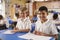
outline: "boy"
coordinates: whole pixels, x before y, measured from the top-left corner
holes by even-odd
[[[31,23],[28,17],[27,16],[26,10],[28,9],[23,9],[22,13],[19,15],[21,16],[17,23],[16,28],[14,28],[13,32],[29,32],[30,31]]]
[[[48,10],[47,7],[43,6],[42,5],[39,9],[40,14],[39,12],[40,21],[37,21],[36,23],[36,27],[34,32],[33,33],[37,35],[44,36],[48,36],[55,37],[57,39],[58,38],[58,34],[57,30],[55,26],[51,21],[47,19],[48,14]]]

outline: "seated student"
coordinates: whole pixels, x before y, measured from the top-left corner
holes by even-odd
[[[60,20],[58,14],[56,13],[57,14],[53,14],[53,18],[52,21],[56,24],[60,24]]]
[[[57,30],[55,26],[55,24],[54,24],[49,20],[47,19],[48,11],[47,7],[43,6],[42,5],[39,9],[40,13],[39,12],[40,17],[40,21],[37,21],[36,24],[35,31],[33,33],[37,35],[44,36],[48,36],[55,37],[57,39],[58,38],[58,34]]]
[[[2,15],[0,15],[0,30],[6,29],[6,23]]]
[[[19,18],[19,13],[20,12],[16,13],[15,12],[16,20],[12,22],[14,23],[12,24],[14,29],[15,25],[16,27],[17,21]]]
[[[35,14],[34,13],[32,20],[33,20],[33,24],[34,23],[38,20],[37,13],[36,11]]]
[[[14,28],[13,32],[29,32],[31,28],[31,23],[28,17],[27,18],[27,13],[25,13],[25,9],[24,12],[23,10],[21,14],[20,12],[20,16],[19,14],[20,18],[17,23],[16,28]]]
[[[56,14],[58,13],[54,14],[52,19],[51,19],[53,23],[56,23],[54,24],[58,27],[56,27],[59,33],[60,29],[60,19],[58,14]]]
[[[20,16],[21,10],[20,10],[16,13],[15,14],[15,20],[13,20],[12,28],[16,27],[17,23],[17,22],[20,18]]]

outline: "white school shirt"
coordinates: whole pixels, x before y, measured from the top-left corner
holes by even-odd
[[[3,18],[1,21],[0,19],[0,24],[5,24],[3,23],[5,22]]]
[[[52,20],[52,22],[56,24],[60,24],[60,19],[58,17],[56,20]]]
[[[59,17],[55,20],[52,19],[54,18],[51,19],[53,23],[58,24],[60,24],[60,15],[57,16]]]
[[[1,25],[6,24],[6,27],[9,28],[9,24],[8,20],[4,18],[5,19],[0,20],[0,23]]]
[[[58,34],[57,30],[55,26],[55,24],[54,24],[49,20],[45,21],[47,22],[42,23],[39,21],[36,22],[36,25],[35,30],[38,31],[48,34],[52,34],[50,33],[54,34]]]
[[[9,22],[7,18],[5,18],[5,23],[7,28],[9,28]]]
[[[18,19],[16,27],[19,29],[31,29],[31,21],[27,18],[23,19],[22,18]]]

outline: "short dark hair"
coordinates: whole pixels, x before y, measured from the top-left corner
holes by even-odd
[[[14,14],[16,15],[15,16],[18,18],[19,16],[19,12]]]
[[[28,8],[24,7],[20,10],[23,12],[27,10],[27,9]]]
[[[39,9],[39,11],[46,11],[48,15],[48,8],[45,6],[41,6]]]
[[[58,14],[54,14],[53,16],[53,20],[57,19],[58,18]]]
[[[0,19],[3,19],[3,17],[4,16],[0,15]]]

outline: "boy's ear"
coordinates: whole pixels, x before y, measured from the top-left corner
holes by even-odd
[[[48,11],[47,14],[48,16]]]

